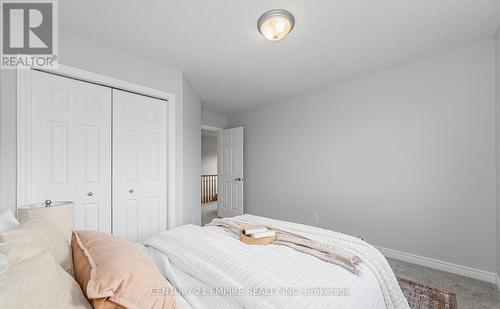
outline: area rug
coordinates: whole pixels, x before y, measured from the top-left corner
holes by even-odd
[[[409,280],[398,278],[398,281],[403,292],[408,301],[409,305],[411,309],[457,309],[456,294],[447,292],[438,289],[425,286]]]

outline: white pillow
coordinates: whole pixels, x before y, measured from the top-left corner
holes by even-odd
[[[5,308],[28,309],[56,309],[60,308],[69,309],[93,309],[85,297],[77,282],[59,266],[49,252],[32,247],[17,245],[12,246],[4,244],[0,244],[0,254],[5,255],[10,267],[0,274],[0,307]]]
[[[18,220],[14,217],[13,213],[9,210],[6,211],[0,214],[0,233],[3,232],[9,231],[18,228],[19,224]]]
[[[9,265],[6,258],[5,254],[1,253],[0,254],[0,274],[4,272],[4,271],[8,269]]]
[[[70,274],[73,275],[73,267],[71,246],[67,241],[60,230],[51,222],[45,218],[40,216],[38,217],[34,217],[20,225],[19,228],[9,231],[0,233],[0,244],[4,242],[13,245],[23,245],[48,251],[61,266],[65,270]]]

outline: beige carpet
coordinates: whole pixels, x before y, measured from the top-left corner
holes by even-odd
[[[388,259],[389,263],[393,269],[397,277],[409,280],[426,286],[435,288],[448,293],[452,293],[456,295],[457,309],[500,309],[500,292],[496,285],[490,283],[469,278],[409,263],[393,259]]]
[[[215,218],[217,217],[217,202],[212,202],[210,203],[202,203],[201,206],[201,225],[203,226],[210,222]]]

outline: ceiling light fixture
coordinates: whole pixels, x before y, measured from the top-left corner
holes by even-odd
[[[271,41],[280,41],[293,29],[295,22],[294,16],[289,12],[285,10],[280,9],[277,9],[266,12],[258,19],[257,25],[259,32],[267,39]]]

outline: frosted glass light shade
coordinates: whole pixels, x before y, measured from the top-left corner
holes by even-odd
[[[267,12],[260,17],[258,21],[258,29],[261,34],[267,39],[273,41],[277,41],[281,40],[293,29],[295,21],[293,15],[287,11],[283,10],[272,10]]]

